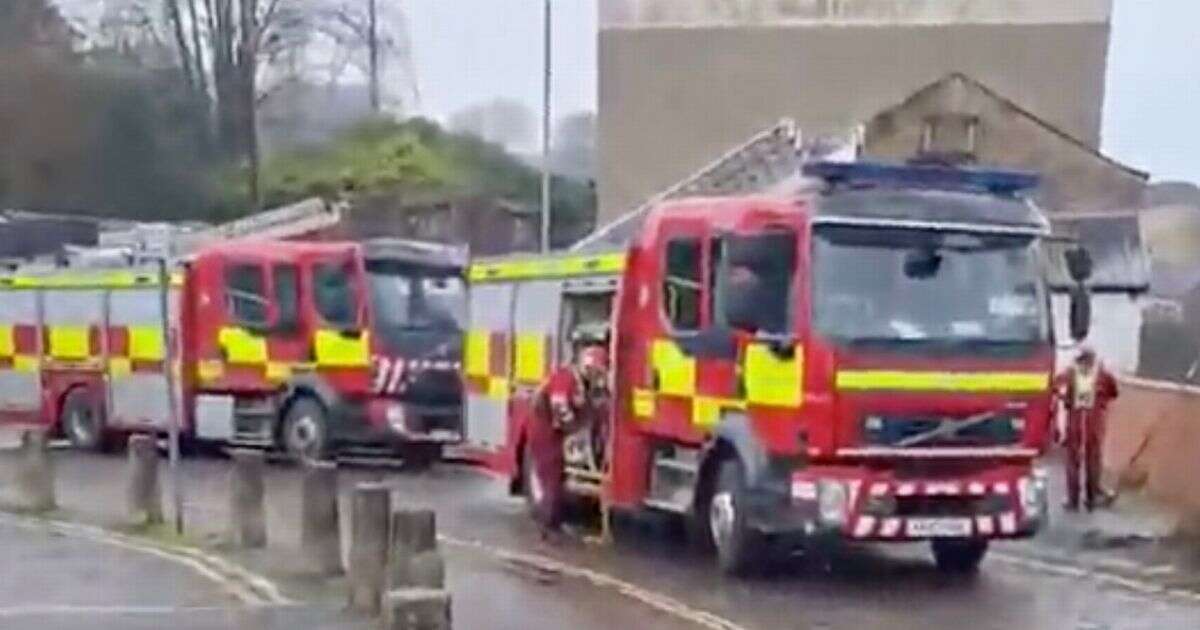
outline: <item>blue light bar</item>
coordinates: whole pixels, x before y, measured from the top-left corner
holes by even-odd
[[[1040,182],[1039,176],[1028,172],[970,168],[959,168],[937,165],[908,165],[873,162],[814,162],[802,166],[803,175],[823,179],[831,185],[864,186],[886,186],[943,190],[984,192],[989,194],[1009,196],[1036,188]]]

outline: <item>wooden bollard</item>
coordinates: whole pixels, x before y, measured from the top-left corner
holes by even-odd
[[[380,483],[361,483],[355,487],[352,498],[352,516],[348,574],[348,604],[351,609],[375,615],[379,614],[387,572],[388,536],[390,505],[390,488]]]
[[[15,478],[18,508],[33,512],[42,512],[55,509],[56,503],[54,466],[49,456],[47,434],[42,430],[27,430],[22,433],[20,451]]]
[[[438,589],[408,588],[388,592],[384,600],[383,629],[388,630],[450,630],[452,626],[450,594],[444,590]]]
[[[149,435],[134,435],[128,441],[128,486],[127,499],[131,522],[140,525],[149,525],[162,523],[164,519],[159,474],[159,457],[156,437]]]
[[[337,467],[333,462],[306,462],[304,469],[302,497],[301,545],[307,568],[317,574],[324,576],[336,575],[342,572],[338,502]]]
[[[230,504],[231,524],[231,538],[234,545],[241,548],[260,548],[266,546],[267,538],[265,511],[265,488],[264,484],[265,452],[258,450],[238,449],[231,452],[232,459]]]
[[[402,509],[392,513],[388,589],[400,589],[414,587],[440,590],[445,584],[445,565],[437,547],[436,516],[432,510],[416,509]]]

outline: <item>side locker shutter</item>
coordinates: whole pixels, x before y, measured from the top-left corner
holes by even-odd
[[[507,424],[507,406],[510,372],[509,342],[513,323],[513,302],[515,287],[513,283],[482,283],[472,286],[464,358],[464,367],[466,387],[466,440],[470,445],[491,450],[504,448]]]
[[[45,356],[53,362],[70,364],[95,363],[99,368],[102,358],[100,339],[100,325],[103,320],[104,291],[99,289],[51,289],[44,292],[43,297]]]
[[[0,290],[0,412],[36,412],[40,406],[40,391],[37,293],[34,289],[5,288]]]
[[[548,375],[552,362],[552,352],[557,332],[562,295],[562,280],[542,280],[522,283],[517,289],[514,316],[515,339],[513,345],[513,377],[518,388],[533,389],[540,385]]]
[[[113,422],[119,426],[166,429],[169,421],[169,404],[166,357],[167,340],[163,339],[159,288],[116,289],[110,292],[107,335],[109,388]]]

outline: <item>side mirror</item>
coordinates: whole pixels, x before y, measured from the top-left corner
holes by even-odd
[[[1086,289],[1080,285],[1072,289],[1070,296],[1069,325],[1071,336],[1075,342],[1080,342],[1087,338],[1090,331],[1091,321],[1091,305],[1090,296]]]
[[[1068,273],[1075,283],[1083,283],[1090,279],[1092,275],[1094,264],[1089,252],[1082,247],[1075,247],[1064,252],[1064,257]]]

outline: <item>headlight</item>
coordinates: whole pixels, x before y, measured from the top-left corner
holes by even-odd
[[[393,430],[402,433],[406,431],[406,421],[404,406],[398,403],[390,403],[386,410],[386,420]]]
[[[841,526],[846,523],[848,508],[848,492],[846,486],[840,482],[824,480],[820,482],[818,489],[818,497],[819,519],[823,525]]]
[[[1022,477],[1017,484],[1019,498],[1024,515],[1027,520],[1037,520],[1043,517],[1047,511],[1046,472],[1041,469],[1035,469],[1032,476]]]

